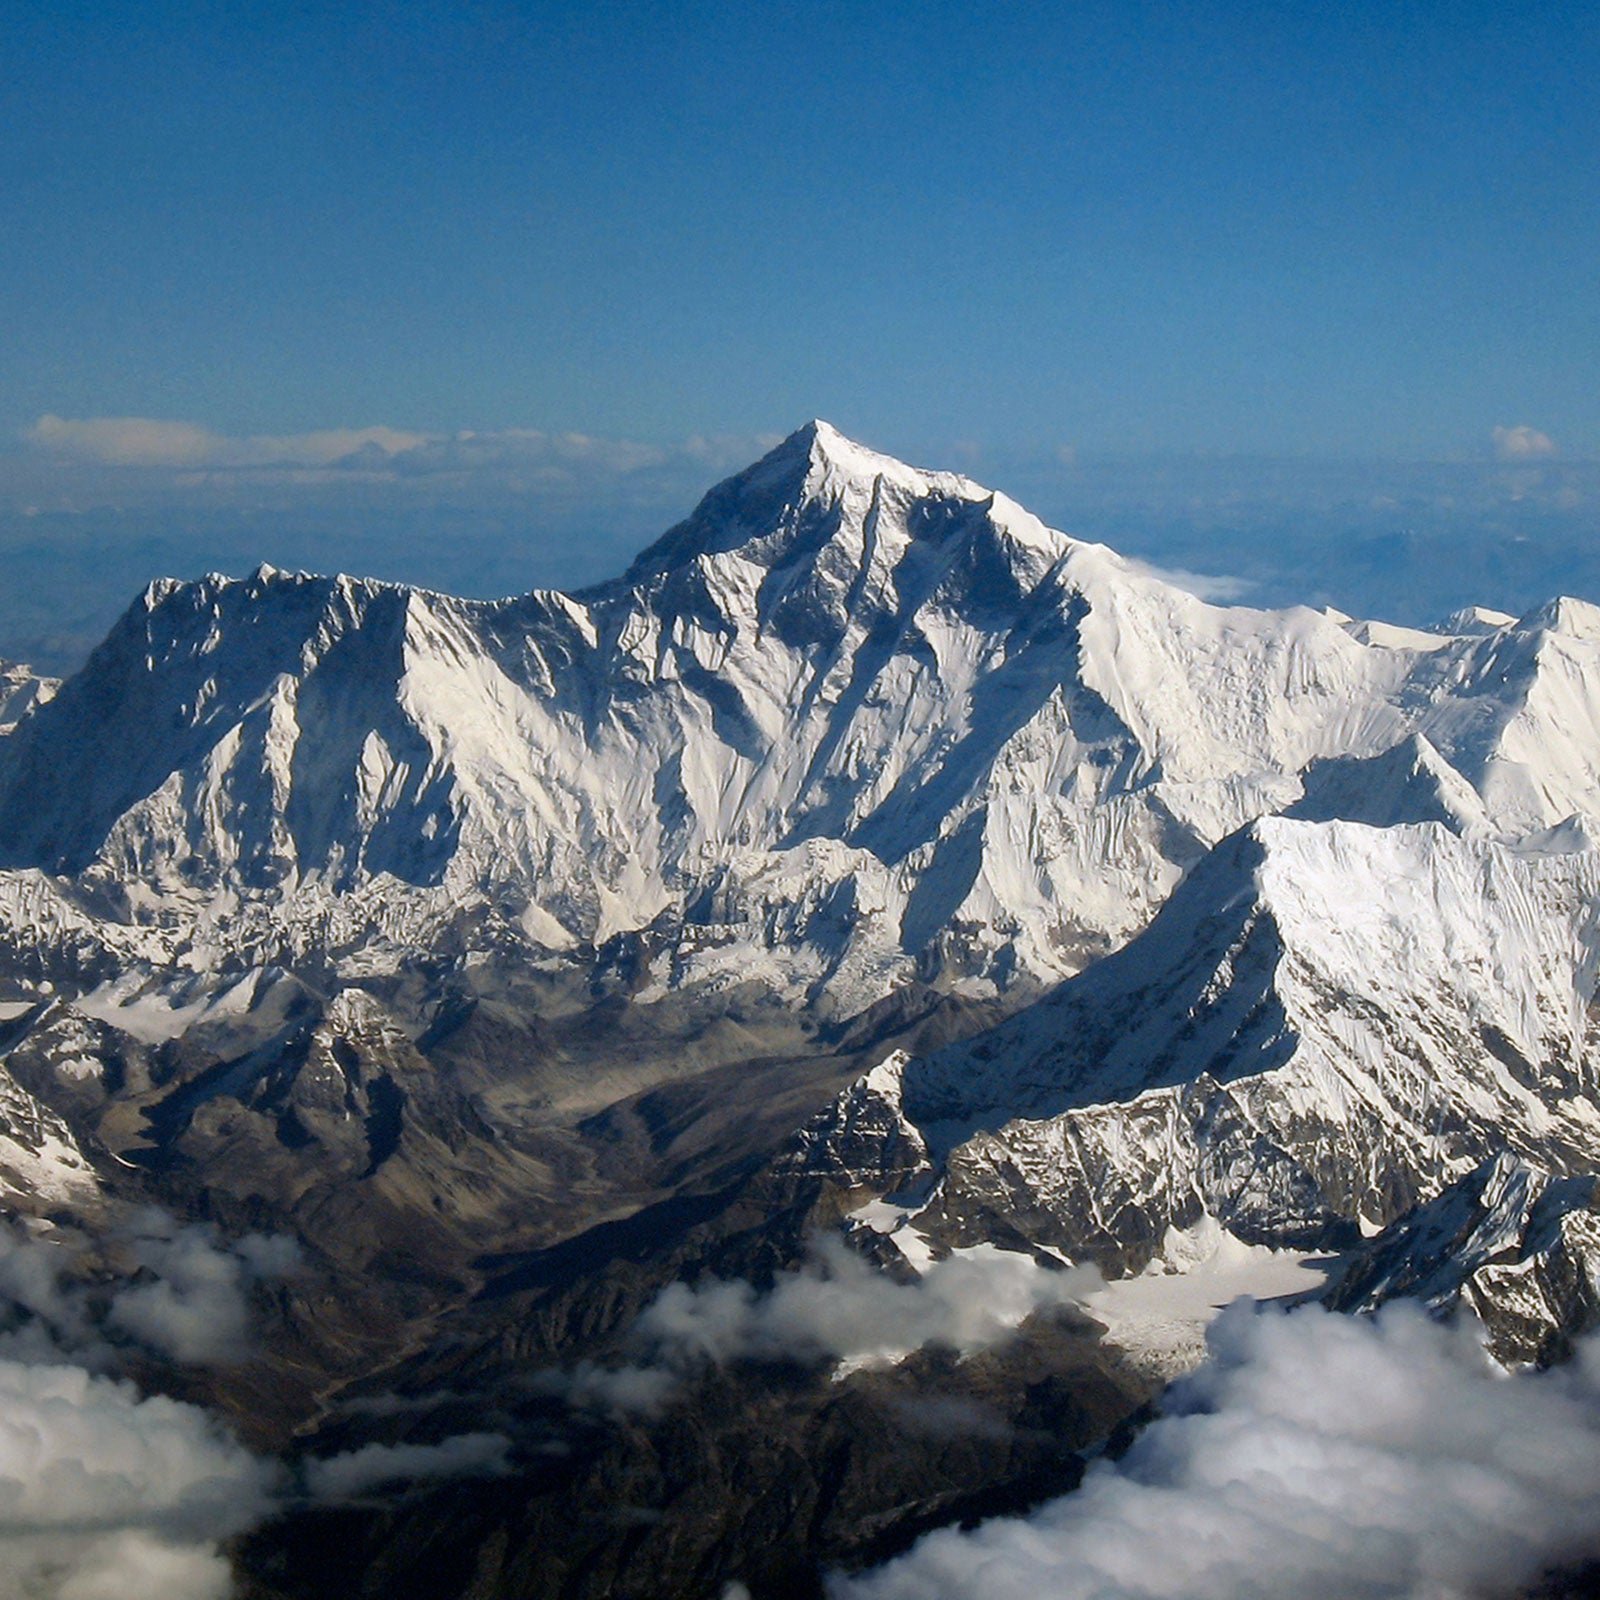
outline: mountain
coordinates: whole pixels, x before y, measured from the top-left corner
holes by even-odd
[[[867,1079],[811,1124],[794,1159],[823,1171],[805,1147],[824,1152],[874,1104],[886,1147],[927,1151],[915,1166],[891,1153],[884,1168],[918,1195],[893,1225],[948,1248],[1002,1235],[1137,1273],[1159,1257],[1168,1234],[1210,1217],[1244,1242],[1302,1248],[1346,1248],[1407,1214],[1497,1155],[1531,1161],[1553,1172],[1579,1176],[1600,1163],[1600,1032],[1593,1022],[1600,860],[1590,849],[1552,852],[1457,836],[1438,823],[1388,826],[1266,818],[1239,831],[1196,868],[1145,932],[1125,948],[990,1033]]]
[[[1577,1338],[1600,1324],[1600,1202],[1592,1172],[1560,1177],[1501,1152],[1405,1215],[1357,1253],[1328,1300],[1335,1309],[1360,1313],[1402,1296],[1420,1301],[1437,1314],[1453,1314],[1464,1308],[1484,1327],[1494,1356],[1508,1366],[1546,1364],[1571,1356]]]
[[[1600,634],[1593,609],[1567,601],[1502,629],[1364,643],[1330,615],[1212,607],[959,477],[907,469],[815,423],[714,492],[615,583],[576,597],[543,592],[489,604],[363,581],[277,573],[151,585],[75,679],[19,724],[0,773],[0,861],[67,880],[113,907],[106,936],[156,972],[239,973],[255,966],[319,964],[344,983],[400,966],[407,951],[455,946],[586,960],[617,937],[640,945],[649,993],[749,981],[840,1018],[914,979],[986,993],[1059,981],[1135,934],[1200,855],[1247,820],[1293,802],[1313,761],[1380,755],[1416,731],[1481,794],[1492,824],[1526,831],[1593,809],[1597,720],[1589,675]]]
[[[1443,1314],[1471,1306],[1506,1362],[1555,1359],[1600,1316],[1592,1173],[1599,1162],[1600,608],[1562,598],[1517,619],[1480,606],[1424,631],[1312,610],[1217,606],[957,475],[912,469],[813,422],[720,487],[606,586],[474,602],[375,581],[279,572],[151,583],[77,675],[59,686],[7,668],[0,712],[0,1182],[17,1238],[68,1239],[103,1287],[153,1207],[230,1249],[267,1231],[296,1241],[295,1272],[249,1282],[261,1339],[236,1369],[203,1376],[144,1351],[139,1380],[221,1409],[259,1448],[292,1456],[424,1449],[503,1428],[514,1452],[504,1478],[293,1508],[239,1558],[261,1600],[325,1593],[331,1561],[352,1596],[710,1593],[764,1561],[775,1593],[816,1594],[818,1561],[875,1561],[928,1527],[1052,1495],[1188,1361],[1219,1286],[1315,1289],[1351,1311],[1412,1294]],[[663,1304],[727,1325],[855,1279],[937,1297],[945,1268],[1031,1285],[1007,1337],[978,1352],[932,1337],[899,1363],[771,1343],[707,1364],[638,1343]],[[620,1497],[658,1520],[590,1525],[585,1504]],[[1054,1278],[1070,1262],[1108,1280],[1074,1301]],[[670,1461],[706,1486],[684,1503]],[[626,1388],[682,1400],[612,1405]]]

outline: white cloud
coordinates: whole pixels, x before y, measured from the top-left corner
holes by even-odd
[[[248,1235],[230,1248],[220,1248],[213,1229],[203,1225],[181,1226],[154,1207],[141,1213],[131,1229],[130,1245],[137,1268],[154,1276],[120,1291],[112,1301],[107,1322],[182,1364],[223,1365],[242,1359],[250,1349],[248,1289],[257,1278],[287,1276],[299,1262],[299,1248],[284,1236]]]
[[[307,1462],[304,1470],[308,1494],[321,1501],[350,1499],[389,1482],[407,1480],[502,1475],[509,1469],[510,1438],[500,1433],[480,1432],[453,1436],[435,1444],[369,1444],[352,1451]]]
[[[1556,454],[1556,445],[1547,434],[1528,425],[1518,425],[1513,427],[1497,426],[1493,429],[1492,440],[1494,454],[1502,461],[1519,462],[1549,457]]]
[[[719,1362],[742,1357],[891,1361],[929,1344],[946,1345],[966,1354],[1003,1340],[1037,1309],[1078,1301],[1098,1279],[1094,1274],[1046,1269],[1028,1256],[984,1244],[935,1262],[916,1280],[902,1284],[831,1236],[821,1241],[802,1270],[780,1275],[771,1291],[762,1295],[746,1282],[723,1281],[696,1288],[679,1282],[665,1289],[638,1320],[637,1336],[657,1348]]]
[[[1226,605],[1240,601],[1257,586],[1249,579],[1222,574],[1202,574],[1179,568],[1170,568],[1131,559],[1128,563],[1138,572],[1191,594],[1208,603]]]
[[[297,475],[335,469],[407,478],[523,472],[534,485],[586,481],[670,469],[738,470],[780,441],[772,435],[693,436],[677,444],[663,445],[578,433],[515,428],[437,434],[382,426],[324,429],[286,435],[229,436],[193,422],[136,417],[66,418],[45,414],[22,435],[42,458],[88,466],[171,470],[185,475],[180,481],[206,482],[212,473],[281,471]]]
[[[39,1360],[67,1357],[98,1367],[112,1367],[119,1357],[111,1339],[120,1334],[184,1365],[219,1366],[235,1363],[250,1355],[249,1294],[255,1282],[292,1275],[302,1259],[298,1245],[287,1236],[252,1234],[225,1245],[209,1224],[182,1225],[158,1207],[144,1207],[104,1238],[105,1261],[93,1263],[83,1241],[28,1235],[0,1227],[0,1317],[13,1325],[0,1335],[0,1353]]]
[[[1036,1600],[1236,1600],[1245,1595],[1293,1595],[1298,1600],[1447,1600],[1515,1590],[1551,1566],[1600,1551],[1600,1351],[1590,1345],[1568,1369],[1508,1376],[1489,1362],[1470,1329],[1440,1327],[1412,1305],[1398,1302],[1370,1321],[1308,1308],[1287,1314],[1259,1311],[1241,1302],[1214,1323],[1207,1366],[1169,1392],[1166,1415],[1148,1428],[1122,1462],[1097,1464],[1081,1489],[1030,1516],[934,1533],[887,1567],[832,1584],[833,1600]]]
[[[249,1453],[202,1409],[163,1397],[142,1398],[132,1385],[109,1376],[128,1349],[119,1334],[186,1364],[225,1364],[249,1351],[248,1288],[258,1278],[286,1275],[299,1265],[299,1247],[282,1236],[250,1235],[225,1247],[209,1226],[180,1224],[158,1208],[145,1208],[91,1249],[85,1240],[0,1228],[0,1322],[11,1324],[0,1338],[0,1594],[38,1600],[110,1600],[159,1595],[165,1600],[221,1600],[232,1592],[230,1568],[217,1543],[251,1525],[270,1509],[280,1470]]]
[[[381,461],[427,444],[429,435],[381,426],[320,430],[295,435],[230,437],[191,422],[135,417],[68,419],[45,414],[23,435],[31,446],[53,456],[108,466],[163,468],[320,467],[375,451]]]
[[[0,1360],[0,1592],[46,1600],[96,1600],[158,1594],[165,1600],[219,1600],[230,1592],[229,1567],[216,1543],[254,1523],[269,1509],[275,1469],[249,1454],[198,1408],[160,1397],[140,1398],[132,1386],[67,1365],[34,1366]]]
[[[593,1411],[654,1414],[669,1402],[679,1387],[681,1375],[671,1364],[610,1367],[586,1359],[570,1369],[550,1369],[529,1375],[528,1386],[537,1392],[559,1396],[570,1405]]]
[[[803,1268],[779,1275],[770,1291],[762,1292],[744,1280],[714,1280],[702,1285],[671,1284],[641,1313],[628,1342],[643,1358],[638,1364],[608,1369],[587,1361],[569,1373],[543,1375],[539,1383],[576,1403],[623,1410],[651,1411],[669,1399],[680,1378],[705,1363],[720,1365],[740,1359],[825,1361],[852,1366],[896,1361],[920,1347],[941,1344],[964,1355],[1005,1340],[1029,1315],[1047,1308],[1077,1303],[1101,1281],[1091,1269],[1051,1270],[1028,1256],[984,1244],[932,1263],[919,1279],[901,1283],[864,1259],[833,1235],[820,1240]]]

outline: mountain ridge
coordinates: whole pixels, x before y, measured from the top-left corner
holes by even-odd
[[[1505,653],[1532,625],[1405,650],[1361,643],[1323,614],[1209,607],[1094,546],[1070,540],[968,479],[904,468],[815,423],[718,490],[620,579],[592,591],[467,602],[404,586],[258,571],[247,579],[153,584],[63,693],[20,722],[0,775],[0,849],[9,865],[147,885],[177,910],[192,885],[240,896],[325,884],[341,895],[387,879],[426,925],[428,896],[480,903],[505,936],[558,952],[716,905],[746,943],[777,914],[767,882],[791,905],[851,906],[859,938],[785,921],[776,946],[811,951],[787,981],[775,952],[767,970],[798,993],[843,984],[842,1007],[858,1008],[931,963],[951,980],[1052,982],[1133,934],[1197,855],[1248,817],[1289,802],[1309,760],[1381,753],[1414,726],[1467,750],[1496,803],[1553,824],[1588,772],[1527,784],[1493,750],[1502,734],[1525,749],[1572,698],[1494,723],[1486,686],[1559,675],[1590,641],[1571,605],[1538,619],[1540,640]],[[691,932],[665,982],[716,980],[718,961]],[[747,500],[766,520],[757,526],[724,513]]]

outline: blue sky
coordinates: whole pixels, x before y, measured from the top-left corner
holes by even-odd
[[[192,530],[171,559],[199,561],[216,518],[251,512],[261,544],[319,546],[356,527],[355,511],[308,482],[344,429],[387,454],[414,438],[583,435],[597,550],[671,517],[749,445],[819,414],[880,448],[1043,494],[1046,515],[1095,500],[1067,479],[1081,462],[1254,457],[1483,463],[1496,455],[1571,467],[1600,453],[1600,11],[1588,4],[1367,3],[751,4],[184,4],[39,1],[0,14],[6,114],[0,121],[0,514],[99,515],[77,538],[132,539],[129,506]],[[501,478],[478,543],[516,523],[531,580],[572,578],[566,521]],[[249,486],[197,494],[152,472],[244,467]],[[262,486],[271,465],[302,471],[293,506]],[[145,419],[169,430],[116,433],[106,419]],[[677,464],[635,478],[640,449]],[[1130,506],[1150,499],[1129,468]]]
[[[1085,448],[1438,455],[1470,448],[1496,425],[1533,424],[1574,450],[1600,450],[1600,95],[1600,14],[1593,6],[1369,3],[748,5],[271,4],[42,4],[7,8],[0,314],[9,333],[3,419],[14,432],[42,414],[182,417],[234,434],[378,424],[421,429],[522,426],[649,438],[788,428],[817,413],[911,453],[949,441],[1070,443]]]

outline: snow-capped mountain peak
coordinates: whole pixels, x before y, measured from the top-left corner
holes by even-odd
[[[764,576],[764,586],[822,567],[846,570],[875,564],[880,570],[897,566],[914,542],[935,555],[952,540],[986,536],[1011,549],[1034,552],[1029,567],[1035,581],[1071,543],[1002,496],[954,473],[923,471],[856,444],[823,421],[815,421],[791,435],[754,465],[710,491],[691,515],[643,552],[628,570],[624,583],[642,586],[693,565],[732,556]]]
[[[1514,625],[1447,636],[1351,627],[1321,612],[1214,607],[1102,547],[1074,540],[968,478],[905,466],[814,421],[720,486],[611,585],[480,603],[367,580],[276,572],[152,584],[77,677],[19,721],[0,759],[0,861],[81,880],[159,936],[156,959],[206,960],[212,943],[268,961],[314,948],[335,962],[379,927],[398,944],[453,935],[572,957],[623,934],[651,945],[658,991],[756,973],[779,990],[851,1013],[912,978],[985,991],[1064,978],[1142,929],[1189,867],[1244,822],[1301,802],[1304,815],[1447,821],[1465,833],[1525,834],[1600,814],[1600,646],[1592,609],[1567,601]]]

